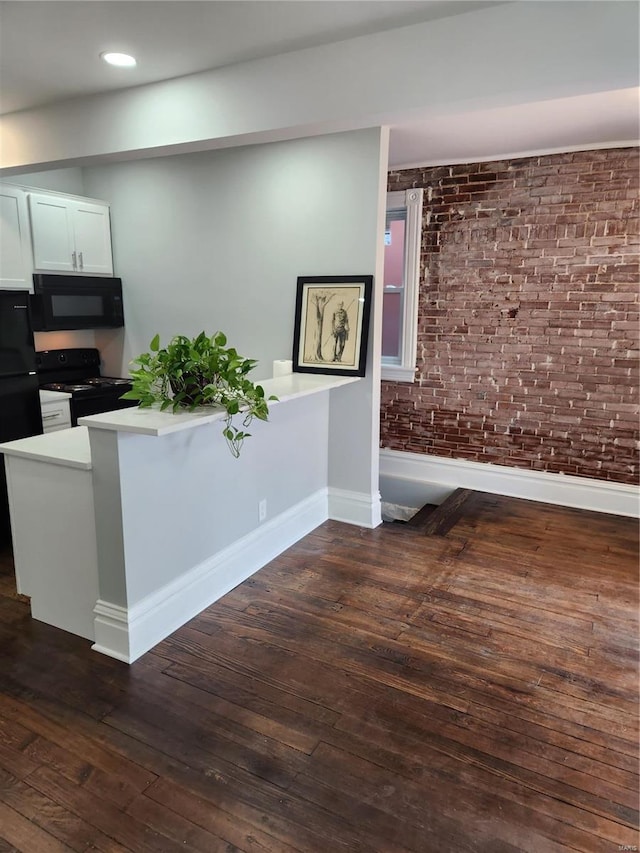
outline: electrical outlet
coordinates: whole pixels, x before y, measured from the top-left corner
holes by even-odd
[[[265,520],[267,516],[267,502],[265,498],[259,502],[259,521],[261,522]]]

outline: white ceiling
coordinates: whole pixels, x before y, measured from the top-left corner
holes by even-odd
[[[275,0],[96,0],[19,0],[0,3],[0,114],[44,106],[73,98],[135,86],[394,28],[502,4],[475,0]],[[390,167],[456,162],[632,143],[640,137],[638,89],[628,89],[453,115],[416,115],[391,127]],[[131,52],[139,59],[135,70],[111,68],[98,59],[104,50]]]
[[[73,97],[144,84],[332,42],[495,5],[500,3],[456,0],[258,0],[94,0],[28,0],[0,1],[0,80],[1,114],[39,106]],[[134,70],[111,68],[99,60],[99,54],[106,50],[131,53],[139,60]]]
[[[568,151],[634,145],[640,138],[640,90],[636,88],[624,89],[497,108],[469,111],[452,115],[437,115],[423,121],[398,125],[392,130],[390,145],[390,168],[400,168],[425,164],[425,151],[429,151],[429,165],[440,165]]]

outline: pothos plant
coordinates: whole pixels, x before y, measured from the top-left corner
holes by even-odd
[[[161,348],[159,334],[150,343],[150,351],[143,353],[132,361],[132,389],[122,397],[137,400],[142,409],[159,404],[160,410],[193,411],[201,406],[220,405],[226,412],[223,433],[232,454],[237,458],[245,438],[251,435],[246,431],[255,417],[266,422],[268,418],[268,406],[263,387],[248,380],[247,375],[258,363],[254,360],[241,357],[234,348],[226,348],[227,338],[221,331],[209,336],[203,331],[193,339],[180,335],[174,336],[166,347]],[[236,426],[232,420],[238,414],[241,419],[241,427]],[[277,400],[274,395],[268,400]]]

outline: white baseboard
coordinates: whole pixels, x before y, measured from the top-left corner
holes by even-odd
[[[380,453],[380,486],[384,502],[419,508],[426,503],[440,504],[455,488],[466,488],[547,503],[631,517],[640,517],[640,490],[634,486],[587,478],[512,468],[488,463],[482,463],[382,449]]]
[[[328,515],[330,519],[368,528],[374,528],[382,524],[381,504],[380,493],[373,495],[329,487],[328,493]]]
[[[125,608],[99,600],[95,608],[95,650],[128,663],[132,662],[254,573],[285,550],[328,519],[328,497],[326,488],[316,493],[195,567],[182,576],[131,607]]]
[[[94,609],[94,629],[95,641],[91,649],[130,664],[128,614],[127,608],[98,599]]]

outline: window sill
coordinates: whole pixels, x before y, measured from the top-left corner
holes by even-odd
[[[387,365],[383,364],[381,374],[382,379],[388,381],[411,383],[415,381],[416,367],[407,367],[399,365]]]

